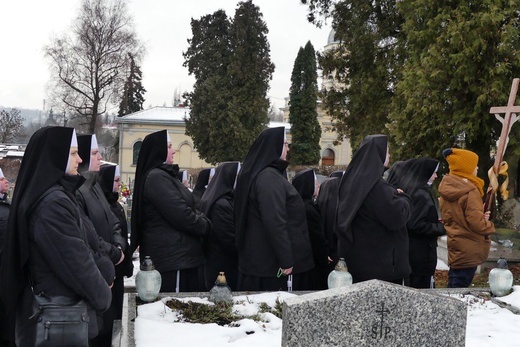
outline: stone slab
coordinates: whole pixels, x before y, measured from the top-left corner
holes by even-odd
[[[464,302],[450,297],[426,292],[377,280],[372,280],[346,287],[317,292],[286,299],[283,308],[282,347],[324,347],[353,346],[357,347],[368,346],[372,347],[383,346],[436,346],[465,347],[467,308]]]

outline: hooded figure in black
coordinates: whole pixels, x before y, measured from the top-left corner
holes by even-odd
[[[146,136],[140,150],[136,170],[134,186],[131,225],[131,250],[140,247],[140,257],[142,262],[145,256],[150,256],[157,270],[161,273],[162,281],[161,292],[186,291],[199,291],[203,289],[202,277],[204,257],[201,239],[211,231],[211,222],[203,214],[196,210],[192,194],[177,178],[179,167],[173,164],[174,151],[166,129]]]
[[[445,228],[439,217],[438,200],[432,194],[431,185],[437,176],[436,172],[440,161],[428,157],[424,157],[415,160],[411,166],[406,171],[400,181],[401,187],[412,199],[413,206],[412,215],[407,224],[409,239],[409,258],[412,271],[410,277],[410,286],[416,288],[434,288],[433,277],[437,262],[437,238],[446,234]]]
[[[328,244],[323,229],[320,212],[315,200],[319,187],[314,171],[311,169],[306,169],[296,174],[292,182],[292,184],[301,196],[305,206],[307,224],[311,243],[315,268],[311,270],[309,288],[311,290],[321,290],[328,289],[327,280],[329,272],[328,269]]]
[[[79,203],[86,215],[92,222],[98,235],[102,238],[105,251],[116,267],[116,277],[112,291],[113,302],[109,310],[105,311],[103,315],[103,329],[101,329],[95,343],[99,347],[105,346],[107,347],[111,346],[111,339],[113,327],[113,322],[116,317],[118,308],[116,303],[122,302],[124,291],[124,281],[121,268],[125,257],[125,252],[129,245],[127,239],[123,237],[119,219],[114,215],[102,189],[98,181],[101,158],[95,135],[78,135],[78,148],[79,154],[83,161],[80,165],[78,170],[86,179],[85,183],[77,190],[76,195]]]
[[[384,135],[370,135],[365,137],[357,151],[354,155],[340,182],[338,205],[335,229],[338,236],[338,256],[345,258],[349,271],[352,275],[354,283],[373,279],[377,279],[401,284],[410,275],[410,269],[408,257],[408,237],[406,225],[411,216],[412,204],[410,198],[400,190],[383,180],[382,175],[388,162],[388,138]]]
[[[217,167],[211,183],[206,190],[199,204],[200,211],[206,215],[212,222],[212,231],[207,237],[205,241],[205,263],[204,268],[206,289],[210,290],[213,286],[217,277],[221,271],[225,272],[226,279],[229,286],[232,290],[237,290],[238,278],[238,257],[235,242],[234,217],[233,206],[234,188],[237,176],[240,166],[240,162],[224,162]]]
[[[285,159],[289,147],[285,142],[285,127],[265,129],[256,139],[244,160],[237,182],[235,194],[235,220],[236,242],[239,258],[239,290],[287,290],[287,278],[282,275],[294,274],[292,285],[294,290],[304,290],[303,278],[314,266],[303,201],[296,190],[283,175],[289,163]]]
[[[320,186],[317,200],[317,204],[319,208],[324,234],[328,245],[328,256],[330,259],[327,271],[329,274],[334,269],[339,259],[337,255],[337,236],[334,232],[334,226],[337,207],[339,185],[344,171],[334,171],[329,176]]]
[[[126,240],[128,240],[128,226],[126,214],[124,208],[119,202],[119,190],[121,186],[121,181],[119,167],[118,165],[105,164],[101,166],[98,177],[98,182],[104,194],[112,212],[118,219],[121,229],[121,236]],[[115,310],[115,319],[121,319],[122,315],[122,310],[124,290],[123,276],[130,277],[133,275],[132,255],[130,252],[130,247],[127,246],[124,259],[122,263],[116,267],[116,280],[112,288],[113,298],[113,302]]]
[[[212,169],[213,168],[208,168],[200,171],[194,188],[192,192],[196,207],[198,204],[206,190],[208,186],[210,180],[210,176]]]
[[[57,295],[69,297],[75,300],[82,298],[87,301],[91,318],[89,322],[89,339],[97,335],[96,311],[101,312],[109,307],[111,300],[111,292],[109,286],[113,281],[114,269],[108,258],[97,258],[89,245],[93,245],[89,238],[89,226],[83,222],[80,209],[75,199],[75,190],[84,182],[84,178],[78,174],[77,169],[81,160],[77,151],[77,141],[73,128],[57,127],[45,127],[34,133],[27,146],[17,178],[17,183],[12,202],[0,274],[0,298],[4,303],[11,318],[16,314],[16,332],[17,346],[34,346],[34,322],[28,319],[33,313],[33,293],[52,297]]]

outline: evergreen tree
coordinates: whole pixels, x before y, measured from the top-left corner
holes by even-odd
[[[290,152],[290,160],[293,165],[314,165],[319,163],[320,155],[320,148],[319,143],[321,136],[321,128],[317,118],[317,93],[318,95],[316,57],[315,51],[310,41],[303,48],[301,47],[295,60],[291,78],[289,113],[289,120],[291,127],[292,142]]]
[[[337,1],[323,0],[302,0],[303,4],[308,4],[311,11],[309,18],[317,23],[320,18],[313,13],[332,17],[335,31],[335,39],[339,42],[336,48],[320,56],[318,61],[324,75],[335,79],[333,87],[322,92],[323,108],[332,117],[334,130],[338,132],[338,141],[342,141],[345,135],[350,138],[352,148],[356,148],[361,140],[368,134],[387,133],[388,115],[388,106],[391,102],[399,72],[404,57],[398,44],[401,36],[400,29],[402,18],[395,8],[396,0],[382,0],[378,1],[352,0]]]
[[[258,7],[249,1],[240,3],[231,22],[222,10],[191,22],[193,37],[188,41],[190,45],[184,54],[185,64],[196,79],[193,92],[185,94],[187,100],[191,107],[190,118],[186,120],[186,134],[191,136],[201,158],[213,164],[224,161],[243,159],[256,136],[264,129],[268,122],[268,111],[269,103],[266,95],[274,68],[270,58],[270,51],[266,36],[268,31]]]
[[[480,176],[484,177],[491,164],[490,151],[500,133],[501,125],[489,112],[490,106],[506,106],[512,79],[520,75],[520,57],[517,53],[520,46],[520,19],[517,5],[508,1],[498,0],[479,2],[454,1],[447,3],[420,0],[412,2],[401,2],[397,5],[406,19],[403,30],[406,35],[408,58],[403,70],[403,75],[397,85],[397,94],[392,107],[392,126],[397,142],[401,144],[401,157],[408,157],[427,154],[438,158],[443,148],[454,146],[458,139],[463,139],[467,148],[477,152],[480,158]],[[516,142],[514,138],[509,144]]]
[[[130,71],[124,86],[123,96],[119,106],[119,110],[118,115],[119,117],[139,111],[143,109],[144,98],[144,94],[146,91],[142,84],[142,73],[140,67],[136,64],[133,56],[129,53],[128,55],[130,60]]]

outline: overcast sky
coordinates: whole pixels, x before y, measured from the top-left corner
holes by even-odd
[[[49,78],[48,62],[43,58],[43,46],[49,43],[53,36],[61,34],[69,28],[76,15],[81,0],[0,0],[0,106],[41,109],[47,96],[45,89]],[[144,107],[165,105],[171,106],[174,93],[192,89],[194,79],[183,65],[182,52],[188,48],[187,39],[191,37],[190,18],[198,19],[219,9],[224,9],[229,17],[233,17],[239,0],[129,0],[129,12],[133,16],[137,35],[145,44],[147,52],[142,63],[143,83],[146,90]],[[322,49],[326,43],[330,28],[330,21],[321,30],[306,21],[307,7],[300,4],[300,0],[253,0],[263,14],[263,18],[269,30],[268,38],[271,50],[271,59],[276,67],[268,94],[275,106],[280,107],[284,105],[284,97],[288,96],[290,85],[290,77],[294,61],[300,47],[310,40],[317,51]]]

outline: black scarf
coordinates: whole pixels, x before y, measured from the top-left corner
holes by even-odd
[[[141,235],[141,226],[142,222],[141,218],[143,211],[143,192],[147,174],[153,169],[163,165],[167,158],[168,151],[167,130],[163,130],[149,134],[145,137],[141,146],[137,162],[134,184],[131,217],[131,253],[140,245]]]
[[[248,206],[249,193],[252,185],[258,173],[270,165],[275,164],[280,158],[284,150],[285,127],[267,128],[256,138],[244,160],[237,181],[234,199],[234,206],[236,237],[236,243],[238,247],[242,246],[246,223]]]
[[[429,157],[422,157],[414,160],[403,174],[402,178],[400,180],[401,185],[400,187],[405,193],[411,197],[414,196],[418,189],[426,187],[429,180],[435,171],[439,163],[439,161]]]
[[[234,189],[234,186],[238,172],[240,162],[223,162],[215,169],[215,173],[210,185],[208,187],[199,203],[199,209],[207,216],[209,215],[214,203],[222,197],[227,195],[231,195]]]
[[[94,135],[78,135],[77,139],[78,141],[78,152],[83,162],[79,165],[78,172],[83,173],[89,171],[91,157],[92,137]]]
[[[368,135],[363,140],[348,166],[340,182],[335,227],[336,234],[345,237],[349,242],[353,242],[350,226],[360,207],[367,195],[378,180],[382,179],[388,144],[388,139],[386,135]]]
[[[302,200],[306,203],[313,200],[315,189],[315,172],[311,169],[306,169],[297,173],[293,179],[292,184],[296,189],[302,198]]]

